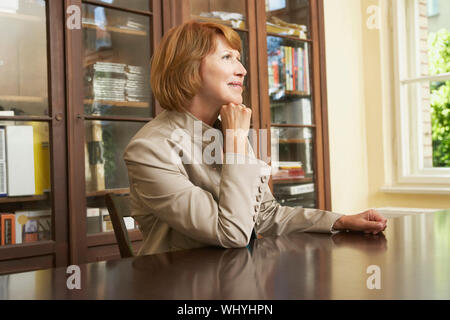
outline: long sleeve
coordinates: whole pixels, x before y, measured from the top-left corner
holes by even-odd
[[[129,146],[127,154],[132,155],[140,154],[139,162],[126,155],[125,159],[128,167],[131,193],[137,197],[136,201],[145,210],[186,236],[206,244],[228,247],[241,247],[248,244],[254,224],[257,187],[264,167],[262,162],[250,163],[247,158],[243,160],[248,162],[244,164],[238,164],[230,158],[240,158],[236,155],[227,154],[228,159],[222,166],[218,200],[208,191],[198,186],[194,185],[182,165],[171,162],[170,152],[163,148],[156,149],[145,145],[147,143],[138,140]]]
[[[264,198],[261,204],[260,211],[256,222],[255,229],[257,233],[263,236],[278,235],[287,234],[294,231],[305,232],[317,232],[332,233],[332,225],[343,215],[336,213],[317,209],[313,209],[294,207],[281,206],[274,198],[266,183],[261,187]]]

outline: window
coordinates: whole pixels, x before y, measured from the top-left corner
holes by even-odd
[[[400,0],[394,2],[395,32],[394,39],[395,49],[394,58],[396,67],[395,72],[396,110],[396,128],[397,138],[396,142],[398,183],[419,186],[435,186],[439,185],[446,188],[450,187],[450,57],[448,53],[450,49],[450,16],[445,16],[444,12],[450,12],[450,1],[441,2],[441,14],[434,16],[429,15],[430,11],[437,12],[438,2],[434,0]]]
[[[439,0],[428,0],[427,4],[428,16],[429,17],[435,16],[439,14]]]

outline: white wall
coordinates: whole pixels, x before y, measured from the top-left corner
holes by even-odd
[[[368,208],[368,179],[365,119],[365,108],[363,62],[361,5],[359,0],[324,0],[327,76],[330,153],[330,166],[332,201],[332,211],[346,213],[355,213]]]

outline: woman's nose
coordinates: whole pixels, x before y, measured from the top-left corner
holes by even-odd
[[[237,69],[235,73],[237,73],[235,74],[243,77],[246,76],[247,72],[247,71],[240,61],[239,60]]]

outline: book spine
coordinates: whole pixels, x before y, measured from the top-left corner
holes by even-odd
[[[289,87],[291,91],[294,90],[292,75],[294,70],[294,67],[292,63],[292,48],[290,47],[288,47],[289,63]]]
[[[298,91],[298,83],[297,79],[298,75],[298,65],[297,52],[296,48],[293,47],[292,49],[293,65],[293,89],[296,91]]]
[[[6,126],[6,146],[8,195],[10,196],[35,195],[35,177],[33,135],[33,126],[24,125],[22,126]]]
[[[284,51],[285,63],[284,67],[285,71],[284,70],[285,76],[285,80],[286,90],[291,90],[289,84],[289,57],[287,47],[283,47]]]
[[[35,193],[40,195],[49,190],[50,188],[50,159],[48,126],[46,123],[34,122],[32,123],[33,129],[34,151],[35,181],[35,187],[36,191]]]
[[[304,69],[302,57],[303,57],[303,49],[301,48],[297,48],[298,50],[298,58],[299,72],[298,77],[299,91],[303,91],[303,79]]]
[[[309,59],[308,48],[308,44],[305,44],[304,57],[304,68],[305,72],[304,73],[304,90],[308,95],[310,92],[309,73]]]
[[[1,214],[1,245],[5,245],[14,244],[16,243],[15,228],[15,216],[14,214],[4,213],[5,214]]]
[[[272,63],[269,62],[268,71],[268,78],[269,90],[273,88],[274,88],[275,84],[274,83],[274,75],[273,70]]]
[[[4,127],[0,127],[0,197],[6,197],[7,195],[7,173],[6,154],[6,142],[5,129]]]
[[[273,76],[274,84],[275,88],[279,88],[279,67],[278,62],[279,61],[275,60],[272,65],[273,69]]]
[[[280,86],[281,88],[285,88],[285,58],[283,48],[281,45],[279,52],[280,59],[279,70],[280,82]]]

